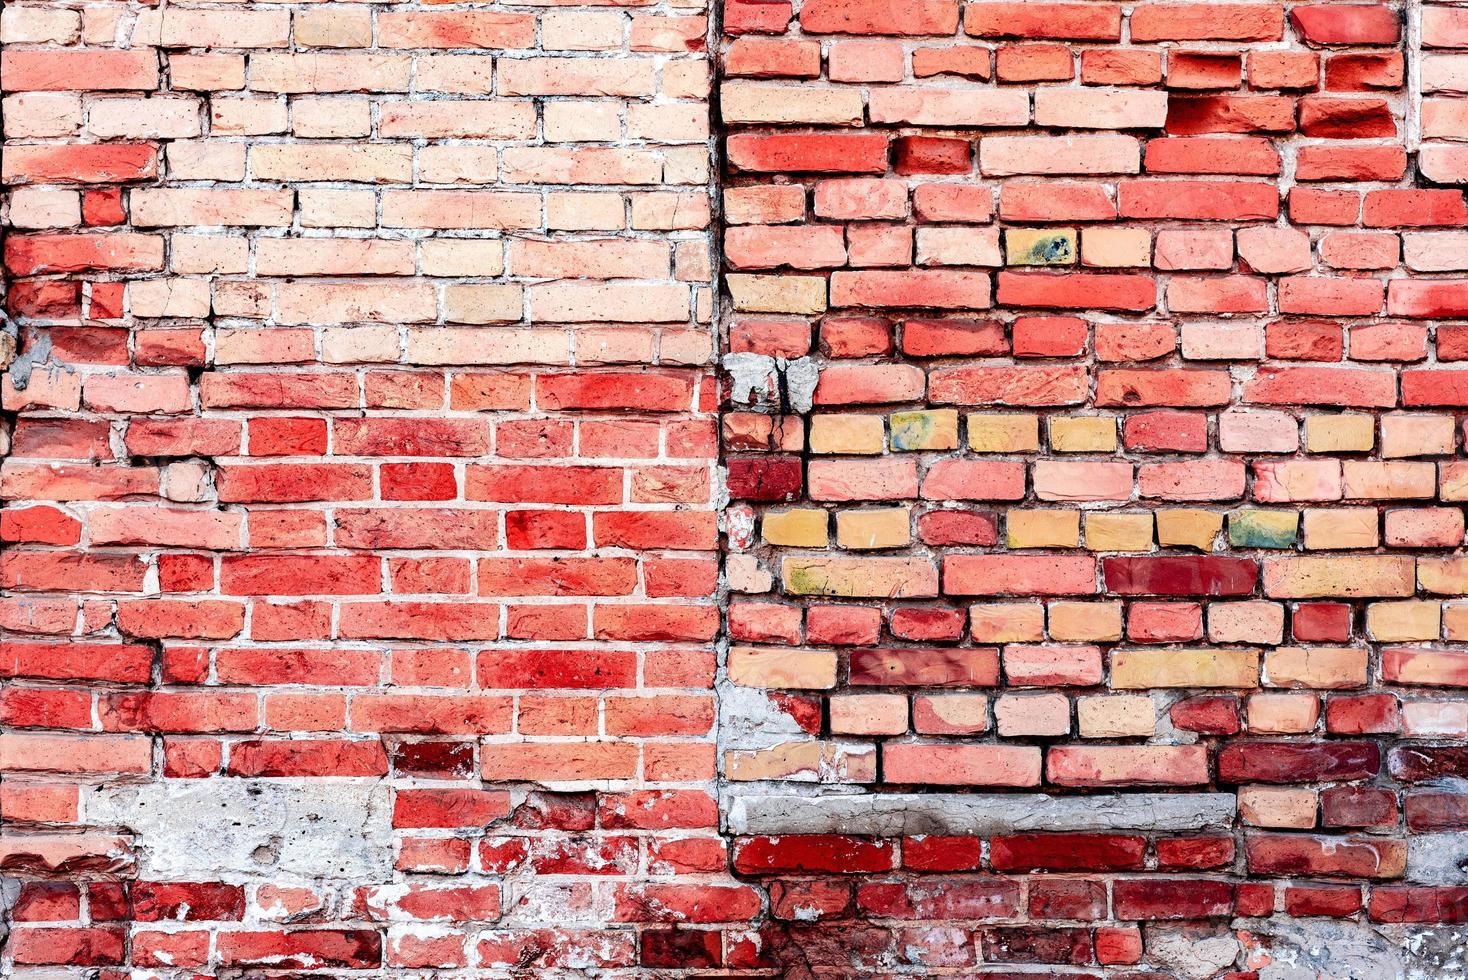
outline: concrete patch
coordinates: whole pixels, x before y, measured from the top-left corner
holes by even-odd
[[[802,796],[786,795],[734,796],[727,801],[729,831],[739,834],[807,834],[836,833],[883,836],[929,834],[980,835],[1038,831],[1133,830],[1178,831],[1230,826],[1236,807],[1235,795],[1224,793],[1120,794],[1058,798],[1043,794],[912,794]]]
[[[313,878],[361,878],[380,882],[392,873],[391,803],[384,784],[319,780],[291,783],[227,779],[209,779],[98,787],[83,794],[86,820],[94,824],[129,828],[134,834],[140,870],[144,876],[196,876],[208,873],[269,876],[296,875]]]
[[[1234,965],[1242,949],[1240,942],[1226,927],[1147,926],[1145,944],[1150,960],[1173,971],[1186,980],[1205,980]]]
[[[1251,951],[1248,964],[1257,971],[1260,980],[1398,980],[1406,975],[1404,957],[1397,943],[1367,925],[1318,919],[1296,920],[1264,920],[1250,926],[1246,935]]]
[[[1408,838],[1408,856],[1406,878],[1410,882],[1438,885],[1460,885],[1468,882],[1468,833],[1427,833],[1413,835]]]

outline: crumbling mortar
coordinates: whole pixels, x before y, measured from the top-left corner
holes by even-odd
[[[22,883],[20,879],[9,875],[0,877],[0,962],[4,961],[6,953],[14,909],[18,901]]]

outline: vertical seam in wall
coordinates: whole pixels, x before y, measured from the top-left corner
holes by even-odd
[[[726,567],[725,512],[729,503],[724,467],[722,361],[727,314],[723,291],[722,198],[725,152],[725,135],[720,108],[721,59],[723,32],[723,0],[708,0],[707,62],[709,67],[709,87],[706,101],[709,125],[710,171],[708,186],[709,208],[710,316],[712,335],[710,383],[714,386],[714,457],[711,498],[715,513],[717,578],[713,600],[719,615],[719,628],[713,642],[714,668],[712,680],[714,765],[713,786],[717,814],[715,831],[726,844],[727,857],[732,862],[732,848],[728,847],[727,810],[722,804],[724,785],[723,723],[725,707],[722,698],[730,644],[728,631],[729,591]]]
[[[1421,0],[1405,0],[1405,10],[1404,59],[1407,77],[1407,104],[1405,110],[1405,148],[1411,160],[1415,186],[1422,183],[1416,157],[1421,142],[1421,103],[1422,99],[1421,80],[1421,23],[1422,11]]]

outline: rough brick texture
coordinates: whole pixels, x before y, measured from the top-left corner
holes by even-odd
[[[1468,14],[1452,4],[877,0],[472,4],[34,3],[3,9],[5,372],[0,390],[0,973],[33,980],[273,976],[1047,976],[1116,980],[1382,980],[1468,976],[1468,557],[1463,557],[1468,346]]]
[[[1457,318],[1468,313],[1464,55],[1463,8],[1399,5],[807,0],[800,4],[733,2],[725,10],[720,108],[727,131],[723,207],[730,410],[721,418],[729,481],[728,672],[720,695],[724,775],[737,875],[770,888],[772,917],[791,921],[814,962],[833,969],[942,971],[1027,963],[1145,977],[1458,975],[1468,897],[1462,813],[1468,671],[1461,431],[1468,398]],[[1197,807],[1167,824],[1139,793]],[[803,801],[819,786],[847,800]],[[1037,790],[1080,805],[1056,811]]]
[[[717,572],[707,9],[677,0],[662,5],[22,3],[4,9],[8,311],[21,326],[21,354],[3,383],[9,454],[3,465],[0,750],[10,931],[0,973],[57,965],[141,976],[292,971],[408,975],[432,968],[540,971],[682,965],[723,958],[720,933],[686,937],[655,926],[685,917],[749,919],[758,907],[748,886],[699,884],[726,863],[716,824],[713,729]]]

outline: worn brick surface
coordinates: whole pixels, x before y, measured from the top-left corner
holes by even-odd
[[[747,921],[759,910],[754,891],[726,879],[714,797],[713,698],[717,563],[707,10],[700,4],[7,4],[3,15],[7,310],[20,327],[21,353],[4,380],[0,739],[8,934],[0,974],[174,976],[308,972],[407,976],[441,968],[493,975],[721,964],[724,935],[668,931],[682,918]]]
[[[1464,721],[1457,604],[1468,589],[1462,570],[1460,330],[1465,166],[1458,8],[1437,5],[804,1],[730,5],[723,40],[725,359],[734,381],[722,427],[729,470],[729,669],[721,700],[726,806],[736,815],[735,872],[772,888],[772,912],[824,968],[963,973],[997,963],[1129,976],[1399,976],[1447,968],[1443,949],[1460,946],[1464,874],[1426,856],[1436,846],[1461,855],[1464,828],[1428,842],[1407,819],[1444,778],[1461,781]],[[1178,831],[1110,810],[1077,827],[1047,816],[995,833],[993,794],[1224,793],[1235,817]],[[1410,904],[1426,938],[1414,953],[1403,933],[1371,933]],[[790,800],[820,788],[869,802],[837,808]],[[891,839],[891,854],[860,851],[865,833]]]
[[[1468,559],[1463,558],[1468,367],[1468,16],[1450,3],[761,0],[583,3],[25,3],[2,12],[5,313],[0,409],[0,974],[34,979],[221,976],[1048,976],[1143,980],[1379,979],[1468,976]]]

